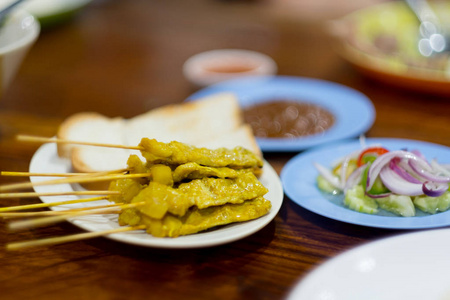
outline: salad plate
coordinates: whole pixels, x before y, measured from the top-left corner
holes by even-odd
[[[345,86],[331,82],[317,79],[289,76],[252,76],[223,82],[210,86],[199,91],[190,96],[187,101],[194,100],[217,93],[230,92],[236,95],[241,106],[244,110],[248,107],[264,102],[280,100],[290,100],[314,104],[327,110],[333,114],[335,118],[334,125],[323,133],[295,138],[261,138],[257,137],[257,141],[263,152],[281,152],[300,151],[315,146],[339,140],[356,137],[370,129],[375,119],[375,110],[372,103],[364,94]]]
[[[222,226],[216,229],[190,235],[182,236],[175,238],[160,238],[154,237],[144,232],[143,230],[123,233],[111,234],[106,237],[119,242],[147,247],[160,248],[201,248],[219,245],[232,242],[246,237],[258,231],[268,224],[277,214],[282,204],[284,194],[281,182],[275,170],[271,167],[269,163],[265,162],[263,173],[260,179],[261,183],[270,191],[264,197],[271,201],[272,207],[270,212],[266,215],[254,220]],[[61,158],[57,155],[57,149],[55,144],[44,144],[37,150],[32,159],[29,168],[30,172],[47,173],[67,173],[71,171],[71,164],[69,160]],[[114,229],[120,227],[117,221],[119,215],[115,214],[105,214],[101,215],[95,215],[78,217],[68,220],[73,224],[87,231],[100,231]],[[79,184],[60,184],[58,185],[48,185],[34,186],[34,190],[39,193],[52,192],[70,192],[76,190],[84,190]],[[63,210],[108,204],[109,202],[105,200],[98,201],[57,206],[50,208],[54,210]],[[70,196],[40,196],[41,201],[45,203],[78,199],[82,196],[68,195]],[[52,177],[42,177],[32,176],[29,180],[33,183],[48,180]]]
[[[448,274],[450,267],[448,256],[450,249],[450,229],[435,229],[398,235],[367,243],[342,253],[318,266],[298,282],[290,292],[287,299],[302,299],[319,300],[330,299],[337,300],[382,299],[386,300],[403,299],[420,300],[424,299],[433,300],[450,300],[450,287],[448,283]]]
[[[286,195],[294,202],[306,209],[323,216],[336,220],[348,223],[372,227],[392,229],[419,229],[443,227],[450,225],[450,211],[442,212],[431,215],[417,210],[417,215],[413,217],[401,217],[382,210],[375,214],[368,214],[357,212],[345,207],[343,203],[343,197],[327,195],[317,188],[316,179],[319,174],[313,163],[318,163],[324,166],[330,166],[340,158],[345,156],[353,151],[361,148],[360,140],[346,140],[309,150],[295,156],[286,164],[281,173],[281,178]],[[436,158],[439,163],[450,163],[450,147],[419,141],[403,139],[375,138],[367,138],[366,145],[380,145],[390,150],[406,149],[411,150],[419,150],[429,160]]]
[[[336,37],[335,49],[337,53],[362,74],[382,83],[410,90],[423,92],[446,96],[450,95],[450,70],[449,66],[450,58],[448,54],[437,55],[433,56],[426,53],[420,54],[418,44],[420,39],[419,22],[405,1],[387,1],[355,11],[333,22],[333,26],[330,26],[332,35]],[[449,19],[450,15],[450,3],[446,1],[428,1],[447,32],[450,27]]]

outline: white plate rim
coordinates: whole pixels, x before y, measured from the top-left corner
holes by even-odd
[[[330,142],[356,137],[370,129],[375,120],[375,109],[370,99],[365,95],[355,89],[333,82],[320,79],[296,76],[250,76],[224,81],[199,90],[188,97],[185,101],[193,101],[216,93],[227,92],[235,93],[242,108],[259,102],[272,100],[276,98],[288,98],[292,100],[303,101],[319,105],[331,111],[337,117],[334,125],[322,134],[301,137],[293,139],[273,138],[256,138],[262,152],[286,152],[299,151]]]
[[[357,212],[335,204],[325,199],[317,188],[315,181],[318,173],[312,162],[317,162],[325,166],[330,166],[333,161],[357,149],[361,141],[352,139],[338,142],[331,144],[311,149],[295,156],[287,162],[281,172],[281,178],[285,193],[293,202],[308,210],[320,215],[336,220],[352,224],[361,225],[371,227],[391,229],[420,229],[444,227],[450,225],[450,211],[442,212],[432,215],[409,217],[395,217],[365,214]],[[420,149],[428,159],[437,158],[441,160],[450,157],[450,148],[445,146],[427,142],[406,139],[384,138],[366,138],[366,144],[380,144],[392,149],[401,149],[405,147]]]
[[[269,191],[264,197],[272,202],[272,208],[268,214],[257,219],[241,223],[237,223],[224,226],[214,230],[176,238],[156,238],[142,231],[119,233],[107,235],[106,237],[119,242],[147,247],[160,248],[178,248],[182,249],[210,247],[232,242],[247,237],[263,228],[273,220],[281,207],[284,195],[282,185],[279,176],[269,163],[265,162],[263,174],[259,180],[267,187]],[[35,152],[30,163],[29,171],[41,173],[63,173],[70,172],[71,165],[68,159],[61,158],[57,155],[56,144],[44,144]],[[120,227],[117,222],[117,215],[103,215],[99,216],[88,216],[73,218],[68,221],[87,231],[97,231],[111,229]],[[35,192],[60,192],[78,190],[84,189],[77,184],[73,185],[69,184],[62,184],[60,185],[54,185],[34,186]],[[92,206],[104,203],[109,203],[105,199],[101,201],[52,207],[53,210],[63,210],[71,208]],[[40,196],[41,201],[45,203],[50,202],[78,199],[80,196]],[[31,176],[29,180],[33,183],[50,179],[47,177],[43,177]]]
[[[343,252],[314,268],[296,283],[290,291],[287,297],[288,300],[301,299],[321,300],[326,299],[340,300],[373,299],[425,299],[442,300],[450,298],[450,289],[448,283],[448,270],[450,266],[448,255],[450,248],[450,228],[418,231],[410,233],[398,234],[362,244]]]

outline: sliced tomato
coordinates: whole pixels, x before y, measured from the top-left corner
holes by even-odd
[[[373,162],[377,157],[385,153],[389,152],[390,151],[382,147],[370,147],[362,151],[357,160],[357,165],[358,167],[363,165],[369,162]]]

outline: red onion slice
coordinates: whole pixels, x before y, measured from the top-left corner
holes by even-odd
[[[412,153],[422,159],[422,160],[426,161],[426,157],[422,154],[423,153],[418,150],[416,148],[415,150],[409,151]]]
[[[344,188],[347,180],[347,172],[351,158],[351,157],[349,154],[343,161],[340,168],[340,186]]]
[[[392,192],[396,194],[403,195],[412,196],[423,195],[423,183],[414,183],[407,181],[394,171],[386,164],[382,169],[379,174],[380,178],[385,186]]]
[[[392,195],[392,192],[385,193],[381,194],[371,194],[367,192],[365,194],[371,198],[384,198],[389,196]]]
[[[374,183],[376,178],[380,173],[384,166],[389,165],[390,160],[396,157],[401,157],[399,158],[406,159],[419,160],[420,158],[413,154],[413,153],[401,150],[391,151],[381,155],[373,162],[369,169],[367,179],[367,183],[366,190],[370,190]]]
[[[428,181],[423,184],[423,193],[428,196],[433,197],[438,197],[445,193],[449,188],[449,184],[447,183],[442,183],[430,182]]]
[[[411,160],[408,163],[411,167],[416,173],[418,175],[428,181],[431,181],[439,183],[446,183],[450,182],[450,177],[448,176],[442,176],[431,173],[432,170],[430,166],[430,168],[424,168],[422,164],[420,162]]]
[[[442,164],[439,164],[436,159],[432,159],[430,164],[434,172],[441,174],[445,176],[450,176],[450,166]]]
[[[406,170],[399,165],[401,159],[397,157],[394,157],[389,163],[389,167],[396,173],[405,180],[412,183],[422,183],[422,182],[413,176]]]
[[[351,173],[347,179],[344,186],[344,193],[349,189],[360,183],[362,178],[362,175],[364,171],[367,166],[367,164],[361,166]]]

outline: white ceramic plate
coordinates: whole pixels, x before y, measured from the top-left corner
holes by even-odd
[[[432,215],[416,210],[416,217],[400,217],[381,209],[377,214],[372,215],[353,211],[344,206],[342,197],[332,197],[328,200],[318,189],[316,183],[318,172],[314,166],[314,162],[330,167],[336,160],[360,148],[360,142],[356,140],[346,140],[320,147],[301,153],[294,157],[286,164],[281,173],[281,177],[286,194],[292,201],[305,208],[320,215],[333,219],[353,224],[382,228],[399,229],[420,229],[441,227],[450,225],[450,211],[443,212]],[[435,158],[441,163],[450,163],[450,147],[424,142],[404,139],[374,138],[369,138],[365,141],[368,145],[379,144],[391,150],[408,149],[416,149],[421,151],[428,160]]]
[[[358,247],[345,252],[326,262],[315,269],[299,282],[291,291],[287,299],[330,300],[373,300],[377,299],[390,300],[404,299],[415,300],[450,300],[449,276],[450,272],[450,229],[440,229],[404,234],[379,240]]]
[[[161,248],[199,248],[219,245],[235,241],[246,237],[258,231],[270,222],[277,214],[281,206],[283,199],[283,190],[280,179],[274,169],[265,161],[264,171],[260,181],[269,191],[265,196],[272,204],[271,211],[266,215],[258,219],[246,222],[227,225],[211,231],[175,238],[156,238],[142,231],[113,234],[107,236],[107,237],[120,242],[143,246]],[[65,159],[61,159],[57,154],[55,144],[45,144],[36,151],[30,163],[30,172],[51,173],[61,173],[70,172],[71,165],[69,161]],[[73,224],[87,231],[100,231],[112,229],[120,227],[117,222],[117,215],[99,215],[79,217],[70,220]],[[65,192],[83,189],[77,184],[63,184],[57,185],[34,186],[35,192]],[[107,200],[86,203],[53,207],[54,210],[62,210],[73,208],[92,206],[109,203]],[[50,202],[76,199],[80,196],[44,196],[39,198],[45,203]],[[49,177],[30,177],[31,182],[35,183],[40,181],[49,180]]]

